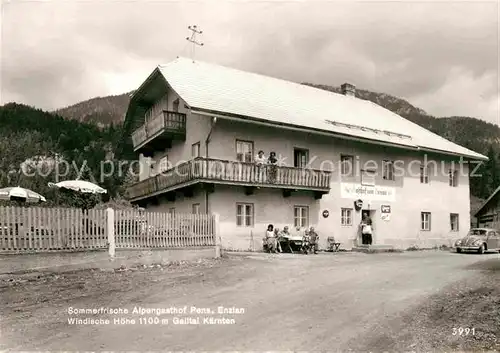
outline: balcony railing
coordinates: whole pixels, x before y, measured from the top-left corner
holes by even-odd
[[[136,150],[155,138],[160,135],[169,133],[178,134],[185,134],[186,130],[186,115],[181,113],[168,111],[163,111],[163,112],[147,122],[132,133],[132,139],[134,150]]]
[[[328,192],[330,188],[330,172],[317,170],[271,165],[257,165],[253,163],[248,163],[202,158],[196,158],[149,178],[134,184],[127,189],[128,198],[132,200],[146,197],[172,190],[177,186],[181,187],[183,184],[195,182],[195,181],[239,185],[268,187],[317,191]]]

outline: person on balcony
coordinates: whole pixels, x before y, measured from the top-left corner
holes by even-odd
[[[271,183],[275,183],[277,178],[277,166],[278,160],[276,156],[276,152],[270,152],[270,155],[268,159],[268,171],[269,169],[268,177],[268,181]]]
[[[255,162],[257,165],[261,165],[266,164],[267,160],[267,158],[265,156],[264,150],[263,152],[261,149],[255,157]]]
[[[254,161],[256,165],[256,167],[254,171],[254,182],[261,183],[264,177],[265,168],[264,166],[267,162],[267,158],[265,156],[264,151],[260,150],[256,156],[255,155]]]
[[[272,151],[274,152],[270,152],[270,155],[268,159],[268,164],[275,165],[278,163],[278,160],[276,156],[276,152]]]

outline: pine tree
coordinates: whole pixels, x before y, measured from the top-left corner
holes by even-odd
[[[498,168],[499,168],[498,157],[498,153],[494,149],[491,144],[488,149],[487,156],[489,159],[485,164],[486,174],[486,178],[484,181],[486,185],[485,186],[488,194],[484,197],[488,197],[500,184],[500,174]]]

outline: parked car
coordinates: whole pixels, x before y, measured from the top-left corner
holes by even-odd
[[[458,253],[466,251],[474,251],[480,254],[482,254],[487,251],[500,251],[500,233],[498,230],[490,228],[472,228],[464,238],[456,241],[455,246]]]

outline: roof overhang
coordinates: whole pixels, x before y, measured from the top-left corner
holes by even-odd
[[[486,200],[475,213],[474,216],[477,217],[483,210],[497,195],[500,191],[500,185]]]
[[[374,139],[365,138],[347,134],[301,126],[279,122],[275,122],[264,119],[254,117],[238,115],[225,112],[209,110],[199,107],[191,107],[191,112],[197,114],[224,119],[257,124],[265,126],[285,128],[289,130],[306,132],[348,140],[366,143],[412,151],[426,152],[466,159],[473,161],[474,160],[488,160],[488,158],[483,156],[483,158],[475,156],[470,156],[446,151],[438,150],[417,146],[411,146],[404,144],[400,144],[382,141]]]

